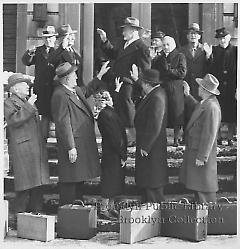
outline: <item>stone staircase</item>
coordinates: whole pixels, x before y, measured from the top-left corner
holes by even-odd
[[[218,169],[218,176],[219,188],[218,195],[223,196],[227,195],[236,196],[236,177],[237,155],[236,141],[232,147],[224,145],[218,147],[217,161]],[[167,149],[168,153],[168,166],[169,182],[166,186],[164,191],[166,196],[173,199],[182,196],[191,194],[191,192],[178,182],[179,170],[181,166],[184,151],[185,147],[183,146],[175,147],[171,146],[173,138],[171,133],[168,131],[168,145]],[[58,193],[58,176],[57,171],[58,163],[57,156],[56,139],[53,137],[48,139],[47,147],[48,151],[51,180],[51,184],[46,186],[45,191],[45,200],[53,199],[59,198]],[[139,194],[138,190],[135,184],[134,176],[135,172],[135,147],[128,147],[128,154],[127,165],[125,169],[125,187],[123,195],[126,197],[133,196],[138,196]],[[91,196],[100,196],[100,177],[98,177],[93,179],[86,181],[84,185],[85,198],[91,198]],[[13,186],[14,177],[10,172],[5,178],[4,184],[5,190],[5,199],[14,198],[14,184]],[[101,137],[97,135],[97,140],[100,157],[101,157]]]

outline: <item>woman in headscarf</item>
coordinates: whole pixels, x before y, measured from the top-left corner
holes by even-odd
[[[160,73],[163,84],[162,86],[165,88],[167,94],[168,100],[168,128],[174,128],[174,145],[177,146],[179,145],[180,135],[180,131],[184,121],[184,101],[183,84],[183,80],[186,74],[187,70],[186,60],[185,56],[176,49],[176,44],[174,39],[169,36],[165,36],[162,41],[163,43],[163,50],[161,54],[152,64],[152,68],[157,69]]]

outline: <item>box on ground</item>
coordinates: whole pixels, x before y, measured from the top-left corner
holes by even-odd
[[[58,237],[64,238],[79,239],[89,239],[96,235],[97,229],[97,209],[95,206],[89,205],[88,206],[82,205],[76,205],[68,204],[70,205],[66,205],[59,207],[58,212],[57,233]]]
[[[228,198],[223,197],[218,200],[217,204],[209,204],[208,219],[208,234],[211,235],[224,235],[224,234],[228,235],[237,234],[237,203],[236,199],[232,202],[227,199]]]
[[[199,204],[168,202],[170,203],[162,203],[161,206],[162,221],[161,228],[161,236],[173,237],[193,241],[201,241],[206,239],[207,233],[207,221],[208,211],[207,206]]]
[[[120,224],[120,243],[126,243],[131,244],[140,241],[155,237],[160,235],[160,229],[161,225],[160,221],[161,217],[160,206],[158,203],[147,203],[138,206],[134,206],[124,209],[120,210],[120,216],[119,220]]]
[[[17,216],[17,236],[23,238],[37,240],[46,242],[55,239],[55,216],[43,215],[37,215],[29,213],[18,213]]]

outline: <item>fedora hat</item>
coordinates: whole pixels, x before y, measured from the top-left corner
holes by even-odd
[[[213,94],[218,95],[220,94],[219,90],[217,89],[219,85],[219,82],[216,77],[211,74],[206,74],[206,75],[203,79],[199,78],[196,78],[196,82],[203,88],[209,92]]]
[[[158,70],[152,69],[147,69],[140,75],[139,80],[151,85],[156,85],[160,84],[160,78],[159,80],[160,75]]]
[[[137,29],[143,29],[143,27],[139,26],[139,20],[137,18],[133,17],[127,17],[124,22],[124,25],[120,26],[122,28],[127,27],[125,26],[133,27]]]
[[[8,84],[7,85],[6,90],[8,90],[15,85],[22,82],[26,82],[28,85],[32,85],[32,83],[31,78],[26,75],[25,75],[21,73],[14,73],[10,76],[9,76],[8,80]]]
[[[58,34],[58,38],[61,37],[65,36],[69,34],[77,33],[77,30],[72,30],[71,26],[68,24],[65,24],[61,25],[57,30]]]
[[[198,33],[198,34],[202,34],[203,33],[202,29],[201,31],[198,23],[193,23],[191,24],[190,24],[186,31],[188,33],[192,31]]]
[[[154,38],[158,38],[162,39],[165,35],[165,33],[159,30],[160,31],[155,31],[155,32],[151,34],[151,38],[154,39]]]
[[[215,38],[219,38],[224,37],[230,33],[225,29],[227,28],[223,27],[221,28],[216,30]]]
[[[71,73],[77,70],[77,66],[76,65],[72,65],[68,62],[63,62],[65,63],[60,64],[56,69],[55,71],[56,75],[54,78],[55,81],[59,81],[61,79],[65,77]]]
[[[42,32],[42,36],[45,37],[57,36],[58,35],[55,31],[55,27],[53,26],[47,26],[43,28]]]

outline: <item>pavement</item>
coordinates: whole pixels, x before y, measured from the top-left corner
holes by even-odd
[[[124,248],[129,249],[146,249],[182,249],[203,248],[209,249],[213,248],[224,249],[232,249],[239,248],[240,243],[239,238],[235,235],[208,236],[205,241],[197,242],[192,242],[179,239],[164,237],[157,237],[153,238],[140,242],[132,244],[121,244],[119,241],[119,233],[113,232],[100,232],[94,237],[89,240],[78,240],[55,238],[57,239],[47,242],[43,242],[18,238],[16,230],[10,230],[7,237],[5,238],[4,242],[0,243],[0,249],[6,249],[15,248],[13,249],[38,248],[40,247],[45,248],[55,248],[59,249],[64,248],[94,249],[99,248],[109,248],[113,249],[116,248],[120,249]]]

